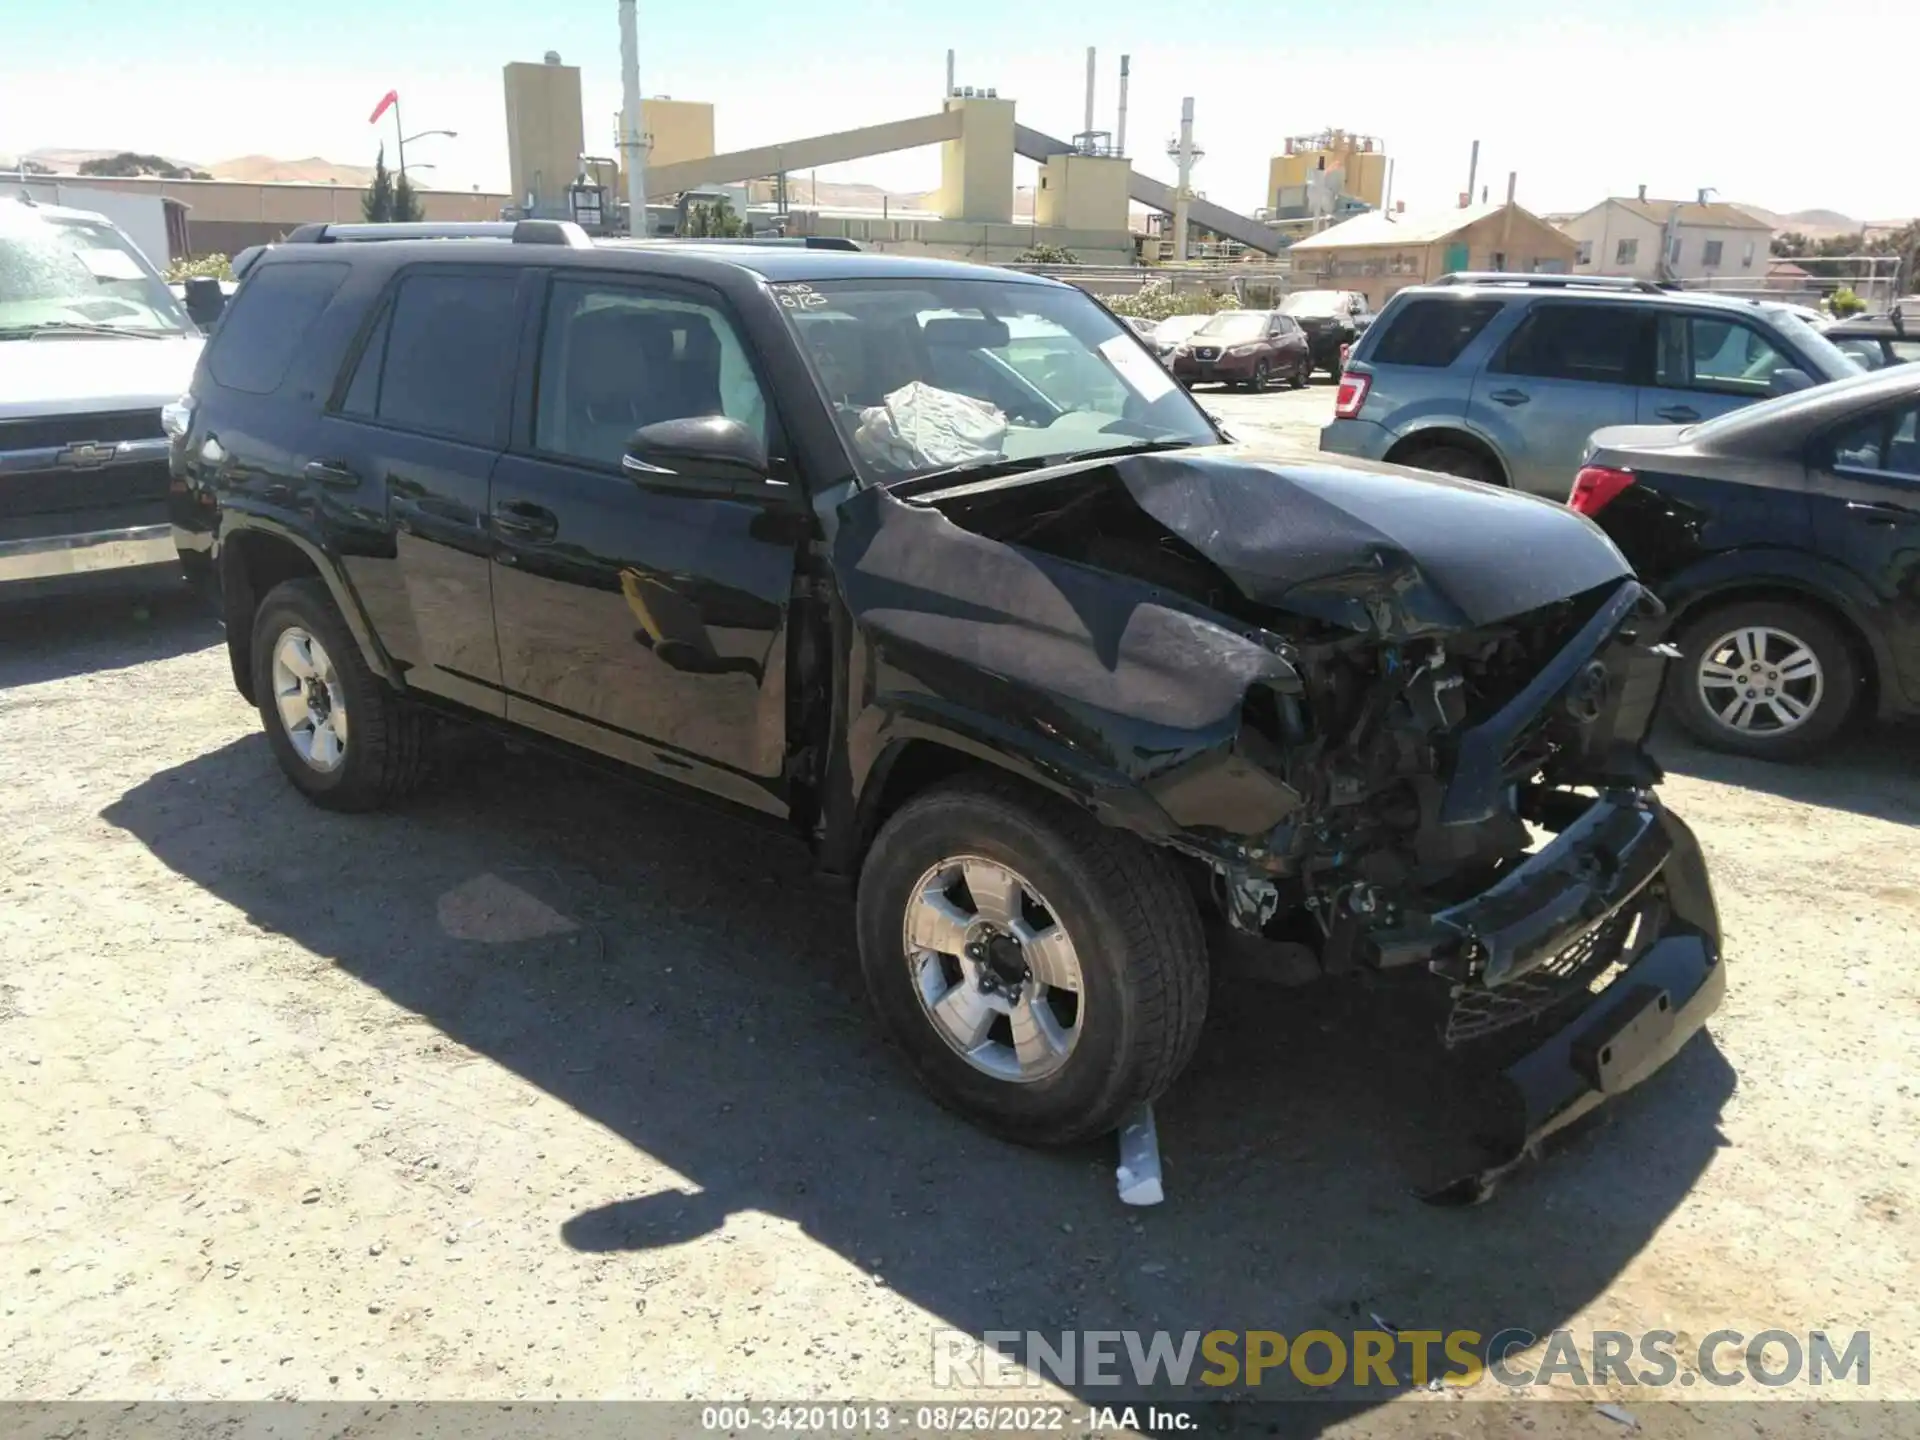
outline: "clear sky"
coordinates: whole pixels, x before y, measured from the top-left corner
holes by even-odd
[[[1021,121],[1063,137],[1081,129],[1086,45],[1100,47],[1097,128],[1112,128],[1119,55],[1132,55],[1128,142],[1139,169],[1172,178],[1164,146],[1177,130],[1181,97],[1196,97],[1197,187],[1217,201],[1248,210],[1262,201],[1267,160],[1286,135],[1336,126],[1382,137],[1396,162],[1395,193],[1412,210],[1448,204],[1465,184],[1471,141],[1482,141],[1480,178],[1498,195],[1517,170],[1519,200],[1537,211],[1582,209],[1609,193],[1691,197],[1699,188],[1782,212],[1821,205],[1869,220],[1920,213],[1912,68],[1876,60],[1920,51],[1920,0],[1858,0],[1829,12],[1796,0],[1607,0],[1581,6],[1537,0],[1112,0],[1081,6],[1002,0],[913,5],[898,0],[639,0],[642,93],[713,101],[722,150],[924,113],[938,107],[947,47],[958,50],[958,80],[1017,98]],[[420,141],[408,158],[437,164],[422,183],[506,189],[502,64],[555,50],[583,71],[588,149],[611,153],[619,94],[617,0],[0,0],[0,156],[41,147],[130,148],[209,163],[250,152],[368,164],[392,125],[370,128],[365,117],[387,88],[399,89],[408,130],[455,128],[459,138]],[[912,191],[938,183],[937,152],[923,149],[857,162],[820,175]]]

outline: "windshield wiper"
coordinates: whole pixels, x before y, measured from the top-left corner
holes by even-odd
[[[56,320],[0,328],[0,340],[31,339],[43,334],[81,334],[139,338],[153,340],[167,338],[180,332],[147,327],[141,328],[116,326],[96,322]]]
[[[1157,451],[1191,448],[1204,442],[1183,438],[1161,438],[1157,439],[1137,439],[1122,444],[1061,453],[1015,458],[988,458],[945,467],[909,477],[898,484],[916,489],[928,482],[957,478],[984,479],[1071,464],[1083,461]]]

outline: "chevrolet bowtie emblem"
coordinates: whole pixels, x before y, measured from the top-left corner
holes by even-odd
[[[84,469],[101,467],[111,462],[117,453],[117,446],[109,443],[95,442],[78,442],[61,449],[55,457],[56,464],[64,467]]]

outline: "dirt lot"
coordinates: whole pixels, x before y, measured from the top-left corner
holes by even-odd
[[[464,746],[437,787],[397,815],[348,819],[308,808],[280,779],[210,623],[184,607],[88,603],[0,614],[0,1393],[16,1398],[928,1398],[936,1328],[1352,1329],[1373,1312],[1410,1327],[1625,1329],[1873,1332],[1871,1395],[1919,1398],[1920,1148],[1920,733],[1868,734],[1822,765],[1789,771],[1736,763],[1665,741],[1669,796],[1707,846],[1726,926],[1732,989],[1708,1036],[1476,1211],[1434,1211],[1407,1196],[1440,1093],[1354,994],[1223,987],[1198,1063],[1160,1109],[1170,1200],[1147,1213],[1118,1207],[1106,1148],[1039,1156],[988,1141],[926,1102],[869,1024],[859,992],[848,907],[780,840],[531,755]],[[1230,423],[1308,436],[1328,403],[1324,384],[1307,393],[1220,401]],[[1430,1433],[1431,1395],[1343,1421],[1355,1433]],[[1621,1434],[1580,1404],[1577,1434]]]

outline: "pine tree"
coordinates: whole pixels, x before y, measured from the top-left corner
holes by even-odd
[[[418,222],[424,218],[423,207],[406,174],[403,170],[396,179],[393,186],[390,218],[395,222]]]
[[[384,143],[378,153],[373,181],[367,193],[362,197],[363,218],[372,223],[385,223],[397,218],[394,213],[396,194],[393,178],[384,161]]]

